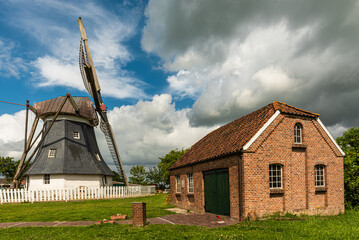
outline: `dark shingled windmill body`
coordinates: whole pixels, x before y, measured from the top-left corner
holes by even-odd
[[[49,189],[54,187],[65,188],[69,188],[81,186],[105,186],[112,185],[112,179],[113,173],[104,161],[98,147],[94,131],[94,127],[100,123],[100,128],[104,134],[113,160],[116,166],[120,176],[124,179],[125,184],[128,185],[127,179],[121,161],[119,153],[111,126],[108,121],[106,107],[102,100],[99,84],[89,48],[83,23],[80,17],[78,21],[82,38],[81,38],[79,62],[81,73],[85,87],[93,98],[95,107],[89,97],[72,97],[68,94],[64,97],[60,97],[36,103],[32,106],[27,104],[26,112],[25,147],[15,176],[13,182],[12,187],[17,187],[20,179],[26,174],[28,181],[28,187],[33,189],[38,188],[42,188]],[[32,128],[28,137],[27,136],[28,109],[34,112],[36,116]],[[38,136],[34,139],[34,135],[39,118],[44,121],[44,127]],[[42,136],[38,144],[32,152],[32,155],[25,161],[27,155],[40,135]],[[27,170],[28,165],[36,153],[36,157],[31,165]]]

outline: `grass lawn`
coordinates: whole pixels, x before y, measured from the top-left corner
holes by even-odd
[[[243,222],[232,226],[215,228],[210,229],[205,227],[173,225],[149,225],[145,227],[134,227],[130,225],[109,225],[105,224],[82,227],[38,227],[14,228],[0,229],[0,239],[121,239],[233,239],[359,239],[359,209],[355,210],[349,210],[343,215],[329,217],[326,219],[321,219],[314,217],[304,220],[288,221],[290,220],[277,220],[271,219],[262,221],[250,222]],[[95,220],[107,218],[113,214],[118,212],[131,215],[131,202],[140,201],[147,202],[147,214],[148,218],[169,214],[165,209],[171,206],[165,204],[165,194],[154,195],[156,196],[116,200],[105,200],[78,202],[62,203],[44,203],[9,205],[0,205],[0,218],[2,222],[9,221],[33,221],[78,220]]]
[[[325,219],[311,218],[307,220],[290,221],[286,220],[270,220],[251,222],[244,222],[232,226],[215,228],[211,229],[203,227],[174,225],[150,225],[143,228],[129,225],[96,225],[85,227],[51,227],[37,228],[33,227],[25,228],[10,228],[0,230],[0,239],[207,239],[307,239],[359,239],[359,211],[349,210],[346,214]]]
[[[149,218],[172,214],[174,213],[164,210],[173,206],[171,205],[166,205],[166,194],[158,194],[153,196],[130,198],[106,200],[93,200],[70,202],[56,202],[34,203],[8,204],[4,204],[0,205],[0,222],[23,222],[44,221],[42,222],[51,221],[74,221],[91,220],[95,221],[104,219],[108,219],[113,215],[119,213],[128,215],[130,218],[132,215],[132,202],[146,202],[147,216]]]

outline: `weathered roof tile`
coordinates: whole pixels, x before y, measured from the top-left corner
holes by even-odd
[[[221,156],[239,152],[243,147],[260,129],[272,116],[277,110],[284,114],[296,115],[314,118],[319,116],[319,114],[312,113],[292,106],[281,102],[276,101],[251,113],[229,123],[211,132],[194,144],[186,154],[171,167],[171,169],[177,168],[193,164],[199,162],[220,157]]]

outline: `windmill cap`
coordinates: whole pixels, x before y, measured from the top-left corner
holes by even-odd
[[[60,112],[61,115],[71,115],[84,118],[89,121],[94,125],[98,125],[98,120],[93,103],[88,97],[72,97],[72,98],[79,109],[79,113],[76,113],[75,109],[72,105],[68,99]],[[68,96],[60,96],[55,98],[47,100],[40,102],[34,103],[34,108],[36,109],[39,116],[43,120],[48,117],[56,114],[59,109],[65,98],[68,98]]]

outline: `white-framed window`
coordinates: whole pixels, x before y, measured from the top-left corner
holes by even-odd
[[[323,165],[315,165],[315,187],[325,187],[325,166]]]
[[[56,154],[57,150],[55,149],[49,149],[48,156],[48,158],[55,158],[56,156]]]
[[[188,193],[194,193],[194,186],[193,173],[189,173],[187,174],[188,178]]]
[[[181,192],[181,185],[180,176],[178,175],[176,175],[176,192],[179,193]]]
[[[294,127],[294,143],[301,144],[302,142],[302,128],[301,124],[297,123],[296,123]]]
[[[44,177],[44,184],[50,184],[50,175],[49,174],[45,174]]]
[[[99,161],[101,161],[100,155],[97,153],[95,153],[96,159]]]
[[[76,139],[80,139],[80,132],[74,131],[73,134],[73,138]]]
[[[269,166],[269,184],[270,189],[281,189],[283,185],[282,184],[282,165],[280,164],[272,164],[270,165]]]

